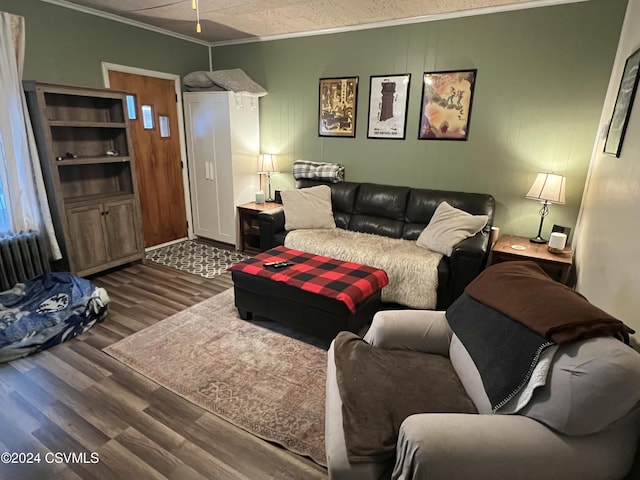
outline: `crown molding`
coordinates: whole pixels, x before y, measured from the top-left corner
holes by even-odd
[[[479,8],[475,9],[406,18],[342,27],[284,34],[217,42],[212,42],[208,45],[214,47],[279,40],[321,35],[325,35],[372,29],[436,21],[497,13],[558,5],[562,4],[579,3],[585,2],[590,0],[531,0],[521,3]]]
[[[190,36],[174,32],[138,21],[107,12],[69,2],[65,0],[40,0],[40,1],[126,24],[208,47],[214,47],[280,40],[326,35],[412,24],[483,15],[565,4],[586,2],[590,0],[531,0],[526,2],[437,14],[375,22],[358,25],[284,34],[216,42],[209,42],[197,39]]]
[[[181,34],[159,27],[142,22],[117,15],[112,13],[106,12],[89,7],[72,3],[64,0],[40,0],[40,1],[62,7],[78,11],[84,13],[104,18],[110,20],[148,30],[157,33],[177,38],[204,46],[211,46],[211,42],[196,39],[187,35]]]

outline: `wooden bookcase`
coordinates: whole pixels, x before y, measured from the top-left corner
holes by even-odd
[[[33,126],[56,234],[63,251],[63,259],[59,267],[80,276],[85,276],[123,264],[144,259],[144,251],[135,164],[126,107],[126,93],[112,90],[67,86],[28,81],[24,85],[28,107]],[[108,150],[117,152],[117,156],[107,155]]]

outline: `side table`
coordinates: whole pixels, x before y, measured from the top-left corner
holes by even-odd
[[[524,237],[509,235],[504,235],[493,245],[488,263],[490,265],[506,261],[523,260],[531,260],[537,264],[554,279],[564,284],[568,281],[573,259],[573,252],[569,244],[567,245],[562,253],[556,254],[549,252],[548,248],[548,244],[538,244],[530,242],[528,238]]]
[[[239,228],[238,235],[238,241],[237,250],[244,251],[260,252],[260,234],[258,220],[258,214],[262,211],[280,207],[282,205],[274,202],[266,202],[262,204],[258,204],[254,202],[251,202],[237,206]]]

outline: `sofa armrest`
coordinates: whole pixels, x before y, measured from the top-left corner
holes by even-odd
[[[524,480],[554,479],[573,480],[609,480],[622,478],[631,467],[636,444],[632,429],[607,430],[596,434],[583,436],[568,436],[558,434],[533,419],[518,415],[420,414],[407,417],[400,428],[393,479],[465,480],[491,480],[505,478]]]
[[[378,312],[374,317],[370,328],[364,337],[365,341],[371,345],[379,348],[407,350],[438,354],[448,357],[452,333],[443,311],[417,310],[387,310]]]
[[[284,207],[277,207],[273,209],[263,211],[258,214],[258,218],[260,233],[260,250],[265,251],[279,245],[275,238],[276,234],[285,230],[285,224]]]
[[[445,308],[449,306],[455,299],[461,295],[465,288],[482,270],[485,266],[488,254],[489,244],[489,232],[482,231],[471,237],[463,240],[455,246],[449,259],[450,265],[450,275],[448,281],[447,288],[448,298],[442,299],[444,302],[439,301],[439,307]]]

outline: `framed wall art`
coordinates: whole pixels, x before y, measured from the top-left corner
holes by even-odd
[[[400,74],[398,75],[370,76],[370,83],[368,125],[367,138],[404,139],[405,135],[410,79],[410,74]]]
[[[614,108],[608,131],[607,138],[605,143],[604,152],[619,157],[621,152],[623,142],[635,97],[639,79],[640,57],[640,49],[634,52],[626,61]]]
[[[467,140],[468,136],[474,89],[477,71],[475,68],[468,70],[432,72],[425,72],[423,76],[423,87],[419,131],[418,138],[429,140]]]
[[[354,77],[334,78],[321,78],[319,85],[319,115],[318,132],[319,136],[336,137],[355,137],[356,108],[357,102],[358,76]]]

